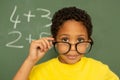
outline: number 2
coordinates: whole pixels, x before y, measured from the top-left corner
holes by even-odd
[[[7,47],[19,48],[23,48],[25,46],[18,46],[14,44],[18,41],[19,41],[22,36],[22,33],[18,31],[11,31],[13,32],[9,32],[8,35],[13,34],[18,34],[18,37],[14,40],[6,44]]]

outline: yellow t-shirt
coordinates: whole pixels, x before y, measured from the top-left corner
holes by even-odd
[[[119,79],[108,67],[108,66],[102,63],[91,58],[89,58],[83,57],[80,61],[76,63],[71,65],[72,64],[66,64],[62,63],[57,59],[59,58],[55,58],[41,64],[35,66],[32,70],[29,77],[29,80],[119,80]]]

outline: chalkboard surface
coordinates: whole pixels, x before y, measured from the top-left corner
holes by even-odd
[[[38,39],[42,37],[49,36],[51,35],[50,32],[51,19],[55,11],[64,7],[73,6],[84,9],[91,15],[94,28],[93,31],[93,35],[92,37],[95,43],[91,52],[86,56],[91,57],[101,61],[109,66],[113,72],[115,72],[119,77],[120,75],[120,45],[120,8],[120,0],[0,0],[0,80],[12,80],[12,78],[17,71],[24,60],[27,56],[29,52],[29,45],[32,40]],[[47,60],[57,56],[57,55],[54,51],[54,49],[51,49],[46,55],[39,63],[40,63]]]

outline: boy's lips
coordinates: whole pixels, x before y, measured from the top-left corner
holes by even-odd
[[[68,59],[73,60],[77,58],[79,56],[77,55],[65,55]]]

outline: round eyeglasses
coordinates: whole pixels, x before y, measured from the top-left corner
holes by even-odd
[[[56,51],[61,54],[66,54],[71,50],[71,46],[74,45],[76,50],[79,54],[82,54],[89,53],[92,47],[93,42],[91,41],[82,41],[84,42],[79,42],[75,44],[72,44],[68,42],[55,42],[53,43],[55,50]]]

